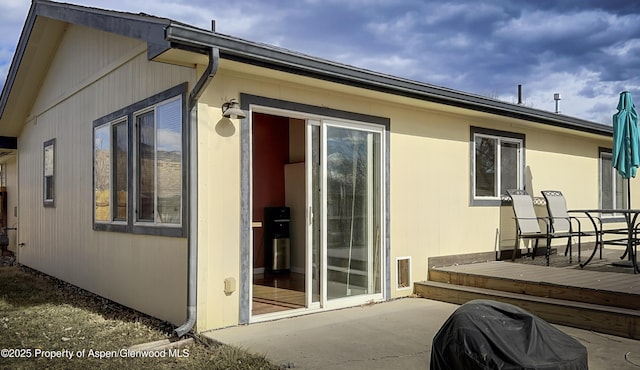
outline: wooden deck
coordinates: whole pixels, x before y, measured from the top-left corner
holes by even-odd
[[[571,268],[561,268],[500,261],[493,261],[471,264],[433,268],[429,270],[429,281],[414,283],[415,293],[426,298],[460,304],[475,299],[492,299],[517,305],[550,322],[599,332],[640,339],[640,275],[624,273],[593,271]]]

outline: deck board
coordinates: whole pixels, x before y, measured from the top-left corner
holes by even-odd
[[[504,261],[475,262],[470,264],[441,267],[433,267],[428,271],[429,281],[415,282],[414,291],[418,296],[458,304],[462,304],[473,299],[492,299],[514,304],[531,311],[552,322],[636,339],[640,338],[640,274],[616,272],[606,267],[607,261],[600,262],[593,270],[576,268],[575,264],[548,267],[543,265],[536,259],[534,264]]]
[[[500,261],[492,261],[480,263],[436,268],[435,270],[457,273],[463,273],[486,277],[506,279],[517,281],[537,282],[541,283],[579,288],[599,290],[603,289],[608,291],[640,295],[640,275],[628,274],[620,274],[612,272],[607,272],[565,269]]]
[[[426,281],[414,283],[416,294],[423,297],[456,304],[462,304],[477,299],[487,299],[499,301],[515,305],[537,315],[543,319],[556,324],[575,327],[598,332],[636,339],[640,339],[640,312],[636,309],[627,309],[586,303],[561,300],[545,297],[541,297],[498,291],[489,289],[475,288],[451,284]]]

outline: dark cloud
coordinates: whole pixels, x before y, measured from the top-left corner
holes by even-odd
[[[513,101],[518,84],[523,84],[531,106],[554,109],[549,97],[557,91],[568,97],[563,113],[591,120],[603,120],[606,101],[616,100],[620,89],[639,90],[640,81],[640,2],[612,0],[552,0],[440,1],[409,0],[400,2],[392,0],[311,0],[296,1],[267,0],[230,3],[217,0],[166,1],[162,0],[131,3],[115,0],[77,0],[87,5],[118,10],[141,12],[167,17],[206,28],[211,19],[216,19],[217,31],[250,40],[271,44],[330,60],[464,91]],[[6,74],[7,56],[15,45],[28,5],[16,0],[11,4],[0,4],[0,30],[5,30],[6,39],[0,42],[0,83]]]
[[[621,0],[588,0],[584,1],[580,0],[565,0],[561,1],[553,0],[539,0],[535,2],[523,1],[516,1],[515,4],[524,5],[525,3],[540,9],[551,10],[557,12],[568,12],[589,9],[601,9],[612,13],[624,15],[627,14],[635,14],[640,13],[640,5],[637,1]]]

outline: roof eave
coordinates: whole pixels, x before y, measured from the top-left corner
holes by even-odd
[[[9,98],[14,86],[15,80],[19,72],[23,56],[28,45],[30,36],[33,30],[37,16],[92,28],[146,41],[148,45],[148,58],[151,59],[171,47],[170,43],[165,39],[164,30],[173,22],[168,19],[139,14],[124,13],[80,6],[71,4],[59,3],[43,0],[33,0],[15,51],[0,98],[0,118],[3,117]]]
[[[29,37],[34,25],[36,16],[35,14],[36,2],[33,2],[32,4],[21,33],[10,67],[7,74],[0,98],[0,118],[4,115],[5,108],[14,84],[18,70],[20,64],[29,39]]]
[[[239,39],[213,32],[177,24],[172,24],[166,31],[167,40],[186,44],[220,48],[220,57],[228,59],[302,75],[402,96],[515,118],[599,135],[612,136],[612,127],[577,118],[500,101],[473,94],[383,74],[297,53],[284,49]]]

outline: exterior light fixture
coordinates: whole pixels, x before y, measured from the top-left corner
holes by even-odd
[[[235,99],[231,99],[222,105],[222,111],[223,117],[228,118],[238,119],[242,119],[246,118],[245,113],[240,109],[238,101]]]

